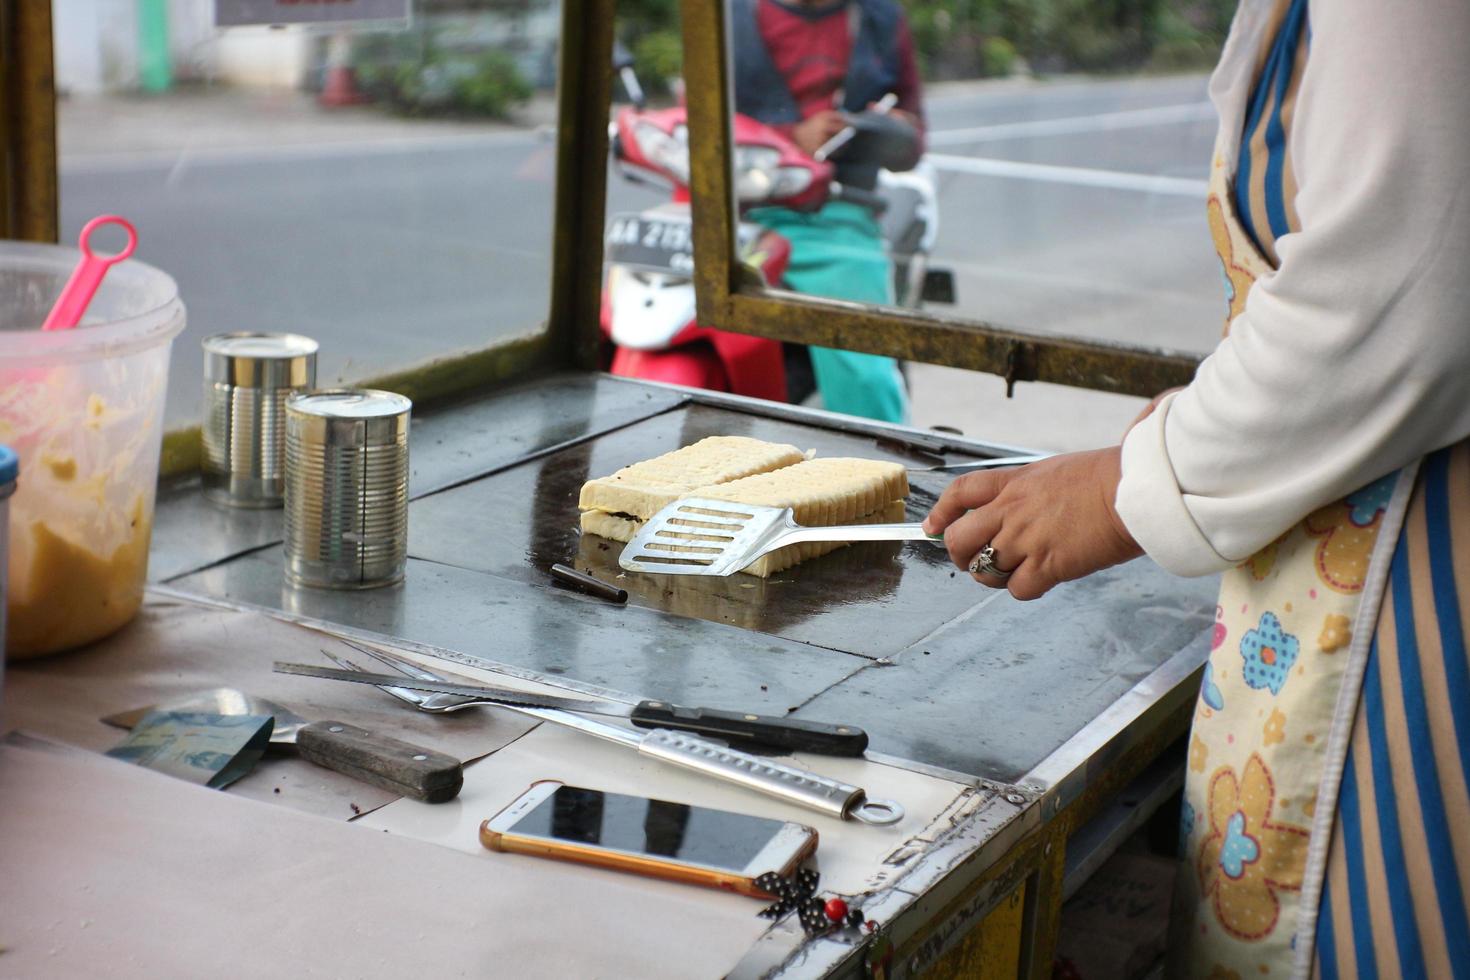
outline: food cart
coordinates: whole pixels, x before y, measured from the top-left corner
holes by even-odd
[[[5,835],[31,847],[0,895],[12,924],[0,963],[58,975],[107,962],[121,974],[169,975],[190,958],[223,950],[206,972],[377,975],[455,967],[471,975],[831,977],[1049,976],[1062,901],[1180,786],[1182,749],[1214,618],[1214,582],[1178,579],[1141,560],[1059,588],[1032,604],[976,589],[937,549],[876,542],[849,547],[770,579],[673,578],[621,573],[617,545],[578,536],[576,492],[585,480],[711,435],[747,435],[831,454],[893,460],[913,469],[907,519],[919,520],[950,477],[925,467],[1013,453],[1002,431],[971,439],[724,395],[609,377],[595,371],[613,4],[564,4],[552,308],[545,334],[435,362],[371,382],[414,398],[407,573],[401,586],[357,592],[295,588],[285,581],[280,511],[218,509],[200,493],[198,430],[166,436],[146,604],[138,623],[89,651],[11,667],[5,685],[5,727],[28,733],[7,745]],[[837,820],[700,778],[501,709],[422,717],[367,688],[342,691],[269,673],[271,660],[300,659],[343,640],[379,643],[425,664],[527,690],[630,702],[645,698],[861,725],[872,739],[864,760],[801,754],[798,764],[903,803],[907,817],[888,829]],[[744,283],[733,246],[723,20],[717,5],[684,2],[700,314],[717,326],[989,371],[1013,381],[1048,380],[1147,395],[1188,377],[1193,361],[1183,355],[1020,334],[956,320],[794,299]],[[750,899],[484,851],[474,827],[542,777],[812,823],[821,833],[822,891],[845,895],[871,925],[809,937],[792,915],[769,923]],[[218,683],[237,685],[475,758],[457,802],[434,805],[365,794],[299,761],[281,760],[219,797],[163,791],[148,773],[131,779],[60,744],[100,751],[119,738],[98,716]],[[56,176],[46,117],[46,4],[18,6],[4,23],[7,61],[7,236],[54,240]],[[626,606],[560,588],[547,571],[561,561],[628,590]],[[12,802],[40,785],[58,793],[54,834],[82,834],[71,848],[38,839],[42,808]],[[191,934],[175,941],[135,932],[169,907]],[[128,833],[137,857],[95,853]],[[208,908],[181,908],[205,886]]]

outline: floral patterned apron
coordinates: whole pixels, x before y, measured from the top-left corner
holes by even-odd
[[[1180,976],[1233,980],[1257,975],[1470,977],[1470,637],[1470,439],[1438,450],[1310,514],[1223,578],[1213,640],[1189,743],[1172,966]],[[1223,120],[1211,165],[1208,217],[1230,296],[1225,329],[1241,314],[1253,284],[1273,272],[1276,238],[1299,229],[1288,135],[1311,44],[1309,0],[1242,0],[1217,73]]]
[[[1363,667],[1351,653],[1353,636],[1370,636],[1377,603],[1369,601],[1381,589],[1385,561],[1373,562],[1379,539],[1394,540],[1404,507],[1390,508],[1413,478],[1411,466],[1317,511],[1223,577],[1212,642],[1190,738],[1181,831],[1184,858],[1175,917],[1189,923],[1187,934],[1176,924],[1177,947],[1188,950],[1186,976],[1259,976],[1261,965],[1277,970],[1290,963],[1319,793],[1325,772],[1342,766],[1341,752],[1332,743],[1339,701],[1355,700]],[[1228,283],[1231,321],[1240,313],[1252,283],[1272,270],[1236,217],[1226,169],[1227,154],[1216,147],[1207,202],[1210,226]]]
[[[1243,564],[1226,572],[1189,746],[1181,824],[1183,860],[1175,917],[1175,974],[1223,980],[1278,974],[1337,976],[1454,976],[1470,972],[1470,764],[1470,662],[1464,640],[1470,628],[1470,581],[1470,446],[1461,441],[1316,510]],[[1252,284],[1273,269],[1237,213],[1228,168],[1236,159],[1235,134],[1222,130],[1211,165],[1208,217],[1231,304],[1225,327],[1242,311]]]
[[[1174,914],[1171,973],[1214,980],[1272,975],[1453,975],[1470,968],[1463,884],[1470,875],[1470,821],[1466,821],[1465,762],[1470,756],[1470,679],[1463,625],[1470,622],[1470,598],[1455,587],[1470,576],[1470,448],[1463,442],[1404,467],[1313,513],[1223,577],[1212,642],[1189,741],[1181,833],[1182,864]],[[1227,169],[1236,156],[1224,131],[1214,151],[1207,204],[1210,228],[1225,272],[1233,322],[1254,282],[1273,270],[1238,218]],[[1419,868],[1437,887],[1413,877]]]

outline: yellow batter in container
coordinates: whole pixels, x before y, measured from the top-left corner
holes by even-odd
[[[9,659],[29,658],[76,648],[107,636],[128,623],[140,608],[146,581],[162,430],[164,402],[172,339],[184,328],[185,314],[172,278],[131,258],[112,267],[90,303],[80,326],[46,333],[38,329],[78,259],[76,249],[0,241],[0,441],[18,454],[21,473],[10,501],[4,650]]]
[[[9,577],[12,584],[7,598],[5,655],[11,659],[24,659],[77,647],[107,636],[132,620],[141,603],[146,575],[151,527],[140,496],[135,502],[127,531],[118,545],[102,553],[42,521],[15,528]]]

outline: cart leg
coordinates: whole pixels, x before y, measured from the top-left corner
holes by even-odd
[[[1033,877],[1017,886],[992,909],[959,945],[940,958],[925,975],[932,978],[960,977],[978,980],[1010,980],[1019,976],[1023,929],[1029,884]]]
[[[1067,837],[1060,826],[1054,826],[1043,845],[1040,864],[1027,881],[1019,976],[1042,980],[1051,977],[1060,923]]]

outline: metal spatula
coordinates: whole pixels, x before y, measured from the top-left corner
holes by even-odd
[[[807,527],[795,523],[792,509],[738,504],[702,498],[685,498],[667,506],[649,519],[622,552],[618,563],[626,570],[667,574],[729,576],[780,547],[798,543],[818,541],[925,541],[942,545],[942,537],[929,537],[918,523]]]

